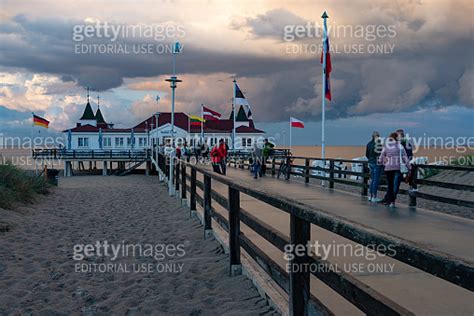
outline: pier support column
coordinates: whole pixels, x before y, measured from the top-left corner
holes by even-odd
[[[105,176],[107,175],[107,161],[103,161],[102,175]]]
[[[145,166],[145,175],[148,176],[149,176],[150,170],[150,163],[151,163],[150,161],[146,161]]]

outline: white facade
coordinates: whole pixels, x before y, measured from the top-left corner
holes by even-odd
[[[99,133],[95,132],[71,132],[71,148],[67,148],[68,144],[68,135],[67,131],[64,135],[64,143],[67,149],[76,150],[101,150],[99,143]],[[102,132],[102,150],[132,150],[131,137],[131,133],[121,132]],[[133,150],[140,150],[148,148],[148,137],[147,133],[134,133],[135,142],[133,146]]]

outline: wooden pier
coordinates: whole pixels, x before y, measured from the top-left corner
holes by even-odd
[[[253,258],[288,295],[288,314],[293,315],[306,315],[315,314],[330,315],[342,313],[376,315],[451,314],[470,314],[474,312],[472,304],[474,285],[474,250],[472,246],[474,231],[474,221],[416,208],[416,198],[440,199],[440,197],[420,196],[416,190],[408,205],[390,209],[382,205],[366,202],[367,173],[364,169],[360,174],[346,169],[337,172],[361,177],[357,181],[337,177],[335,168],[324,169],[328,177],[311,174],[311,164],[304,157],[306,164],[294,168],[303,167],[303,172],[293,172],[298,179],[287,181],[274,177],[278,164],[277,158],[271,162],[267,171],[269,176],[254,181],[246,168],[249,164],[241,157],[235,157],[230,163],[237,168],[229,168],[227,176],[213,173],[209,165],[197,165],[181,161],[176,162],[175,186],[180,198],[188,200],[191,212],[196,212],[198,204],[202,206],[204,237],[209,237],[215,224],[228,233],[229,254],[229,275],[235,275],[241,272],[241,257],[243,252]],[[308,243],[316,241],[348,245],[361,245],[373,247],[385,255],[374,262],[396,265],[394,271],[375,273],[352,273],[331,270],[317,271],[285,269],[285,264],[329,266],[333,264],[368,264],[367,258],[332,256],[324,259],[313,254],[297,256],[294,247],[290,252],[295,256],[288,262],[283,258],[287,245],[298,245],[307,253]],[[361,196],[333,189],[335,184],[350,182],[361,188]],[[157,162],[162,176],[168,175],[170,159],[160,155]],[[329,187],[321,187],[311,184],[309,179],[329,181]],[[443,202],[459,205],[470,205],[471,201],[460,202],[455,199],[443,199]],[[435,185],[425,181],[424,185]],[[457,190],[466,187],[452,187]],[[390,252],[381,249],[395,249]]]

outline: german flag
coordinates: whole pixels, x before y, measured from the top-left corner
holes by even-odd
[[[41,126],[47,128],[49,127],[49,121],[41,117],[34,114],[33,115],[33,125]]]

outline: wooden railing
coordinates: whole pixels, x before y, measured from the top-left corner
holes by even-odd
[[[364,246],[372,246],[376,249],[394,249],[386,255],[462,287],[473,290],[474,267],[460,259],[420,247],[419,245],[363,226],[343,219],[330,216],[327,213],[293,201],[281,195],[270,194],[212,172],[201,165],[194,165],[188,162],[175,160],[176,171],[173,184],[182,199],[186,199],[189,191],[189,203],[191,214],[196,211],[197,202],[203,207],[203,226],[205,239],[212,233],[212,218],[228,233],[229,245],[229,272],[230,276],[241,273],[241,248],[247,252],[289,296],[289,315],[306,315],[313,314],[332,315],[333,313],[310,292],[310,273],[315,276],[362,311],[368,315],[414,315],[410,311],[346,273],[329,269],[331,263],[311,255],[298,256],[295,250],[297,244],[302,253],[308,253],[308,243],[311,239],[311,224],[321,227]],[[247,210],[240,208],[240,194],[245,194],[289,214],[290,218],[290,234],[289,238],[266,223],[258,219]],[[328,268],[312,271],[305,269],[287,271],[246,236],[240,229],[241,222],[251,229],[282,252],[287,253],[286,245],[293,245],[290,253],[293,257],[289,264],[304,265],[314,264]],[[158,165],[161,172],[168,178],[171,159],[159,154]],[[222,195],[212,188],[213,180],[227,187],[227,196]],[[228,211],[226,217],[215,210],[214,201]],[[199,172],[203,177],[203,181],[196,179]],[[202,195],[198,195],[197,188],[202,191]]]
[[[361,196],[367,196],[368,192],[370,177],[369,167],[367,161],[341,159],[328,159],[292,156],[284,155],[274,155],[266,162],[267,170],[267,174],[274,175],[276,174],[280,165],[284,162],[291,165],[291,171],[289,176],[296,180],[301,179],[305,183],[309,183],[311,179],[326,181],[330,189],[335,187],[335,184],[341,184],[359,187]],[[457,166],[435,165],[419,164],[417,165],[412,165],[412,171],[414,176],[412,190],[401,188],[398,193],[409,197],[408,202],[409,207],[416,207],[418,198],[460,206],[474,208],[474,201],[465,200],[451,197],[431,194],[419,191],[418,185],[438,187],[448,189],[474,192],[474,185],[453,183],[418,178],[419,171],[437,170],[444,171],[448,170],[453,171],[474,172],[474,167],[468,166]],[[249,154],[240,154],[229,158],[229,163],[235,167],[240,168],[246,168],[250,169],[251,166]],[[349,164],[360,166],[361,172],[349,170]],[[328,167],[312,166],[313,161],[318,161],[322,165]],[[378,190],[382,191],[386,191],[386,186],[380,185]],[[353,176],[357,179],[351,180],[349,176]]]
[[[102,159],[109,160],[116,159],[134,161],[141,161],[149,158],[152,151],[148,149],[132,150],[75,150],[53,149],[32,149],[32,157],[35,159],[80,159],[84,160],[89,159]]]

